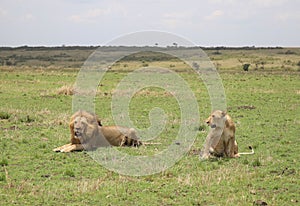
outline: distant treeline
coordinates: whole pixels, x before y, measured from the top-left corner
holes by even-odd
[[[180,49],[200,49],[198,48],[205,50],[253,50],[260,49],[258,50],[265,49],[285,49],[282,47],[277,46],[275,47],[257,47],[253,46],[233,47],[220,46],[212,47],[208,47],[196,46],[194,47],[176,46],[159,47],[155,46],[145,46],[141,47],[131,46],[22,46],[18,47],[0,47],[0,51],[11,51],[15,50],[32,51],[44,51],[59,50],[63,51],[68,50],[93,50],[100,49],[106,51],[116,51],[132,49],[137,49],[141,50],[143,49],[148,50],[152,48],[171,49],[169,50]]]
[[[184,54],[192,56],[200,54],[194,51],[201,49],[211,55],[221,55],[226,54],[226,51],[234,50],[238,51],[255,50],[272,50],[278,49],[274,52],[278,54],[288,55],[297,54],[297,52],[292,49],[280,47],[253,47],[255,46],[247,47],[227,47],[223,46],[213,47],[186,47],[175,45],[173,46],[162,47],[156,46],[146,46],[142,47],[132,46],[131,47],[125,46],[57,46],[53,47],[41,46],[31,47],[33,46],[7,47],[0,47],[0,66],[23,66],[42,67],[55,66],[67,68],[80,68],[82,65],[93,52],[98,51],[102,52],[101,61],[111,61],[112,56],[116,53],[119,54],[130,52],[130,55],[126,55],[118,62],[133,61],[139,61],[146,65],[147,62],[164,61],[176,61],[180,60],[176,57],[163,52],[166,51],[173,51],[182,50]]]
[[[28,51],[45,51],[60,50],[64,51],[65,50],[94,50],[98,48],[98,46],[53,46],[55,47],[49,46],[21,46],[17,47],[0,47],[0,50],[7,51],[21,50]]]

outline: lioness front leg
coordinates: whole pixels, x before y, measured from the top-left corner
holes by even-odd
[[[236,157],[234,153],[235,140],[232,138],[228,141],[228,143],[225,149],[226,156],[231,158]]]

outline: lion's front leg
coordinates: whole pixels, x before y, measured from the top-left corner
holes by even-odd
[[[64,149],[72,145],[72,143],[70,143],[56,148],[54,149],[52,150],[55,152],[59,152]]]
[[[69,145],[70,146],[63,148],[65,149],[60,150],[60,152],[66,152],[64,153],[69,152],[76,151],[80,151],[84,150],[84,148],[82,144],[73,144]]]

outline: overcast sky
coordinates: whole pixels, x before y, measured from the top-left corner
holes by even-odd
[[[300,46],[300,0],[294,0],[183,0],[75,0],[0,0],[0,46],[18,46],[25,45],[34,46],[87,45],[104,45],[108,42],[122,35],[139,31],[151,30],[167,32],[184,37],[197,45],[204,46]]]

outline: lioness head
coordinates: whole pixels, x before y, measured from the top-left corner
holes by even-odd
[[[206,120],[206,122],[211,128],[222,127],[220,128],[224,127],[226,120],[226,112],[219,110],[214,111]]]

